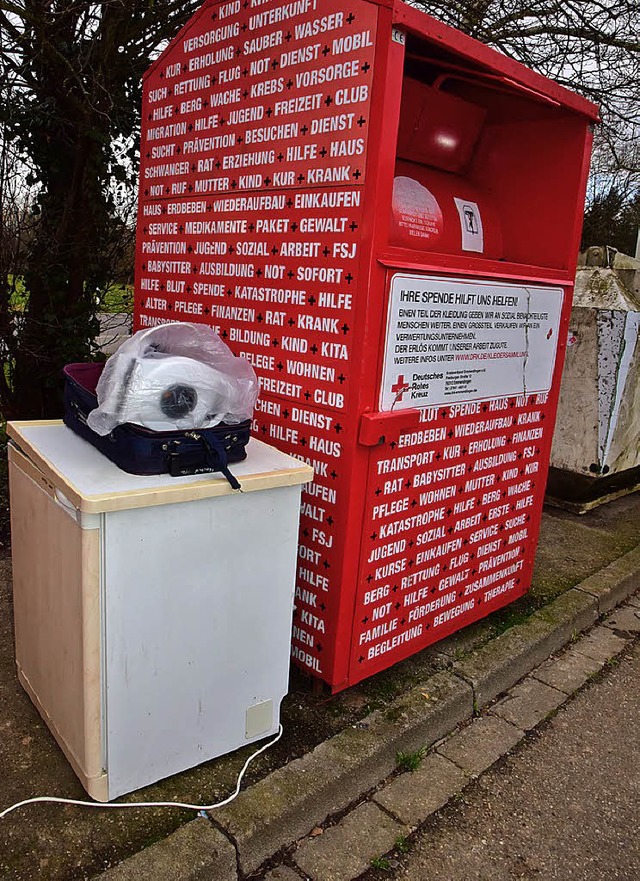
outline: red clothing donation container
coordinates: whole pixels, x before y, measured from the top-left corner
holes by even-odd
[[[205,4],[152,67],[145,78],[136,297],[136,329],[171,320],[201,321],[216,327],[233,350],[253,362],[263,387],[254,427],[258,436],[311,463],[318,475],[303,497],[292,655],[299,666],[337,691],[368,677],[523,595],[531,582],[568,325],[595,106],[402,2],[387,0],[237,0]]]

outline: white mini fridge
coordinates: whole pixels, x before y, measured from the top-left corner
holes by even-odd
[[[301,488],[314,476],[311,467],[254,439],[249,442],[247,461],[233,466],[243,492],[233,491],[222,475],[136,477],[125,473],[59,422],[33,422],[8,425],[17,667],[19,678],[89,793],[97,801],[107,801],[278,732],[280,702],[287,692]]]

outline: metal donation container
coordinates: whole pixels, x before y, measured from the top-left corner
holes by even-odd
[[[167,475],[140,478],[126,473],[60,423],[9,423],[9,449],[16,650],[19,678],[92,798],[106,801],[278,732],[280,703],[288,688],[289,651],[301,485],[313,476],[309,466],[253,439],[245,462],[232,466],[244,492],[234,492],[221,474],[174,479]]]
[[[212,324],[236,353],[251,360],[263,386],[254,428],[258,436],[315,465],[316,481],[304,491],[292,650],[297,665],[339,691],[523,595],[530,585],[567,335],[595,106],[404,3],[390,0],[259,2],[206,2],[147,73],[144,88],[141,179],[135,315],[136,329],[180,318]]]

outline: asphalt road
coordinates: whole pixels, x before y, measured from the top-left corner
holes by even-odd
[[[441,811],[416,837],[412,849],[386,877],[406,881],[506,881],[513,879],[580,881],[637,881],[640,875],[640,647],[637,641],[634,648],[624,652],[616,666],[610,667],[514,753],[468,788],[460,802]]]

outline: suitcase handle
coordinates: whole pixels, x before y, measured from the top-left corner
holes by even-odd
[[[170,444],[172,450],[169,456],[169,472],[173,477],[185,476],[190,474],[207,473],[214,471],[220,471],[225,477],[233,489],[237,491],[242,491],[242,486],[228,468],[228,459],[224,446],[214,438],[209,440],[198,432],[186,432],[184,437],[197,441],[201,444],[200,455],[194,460],[194,450],[180,450],[181,442],[175,441]]]

